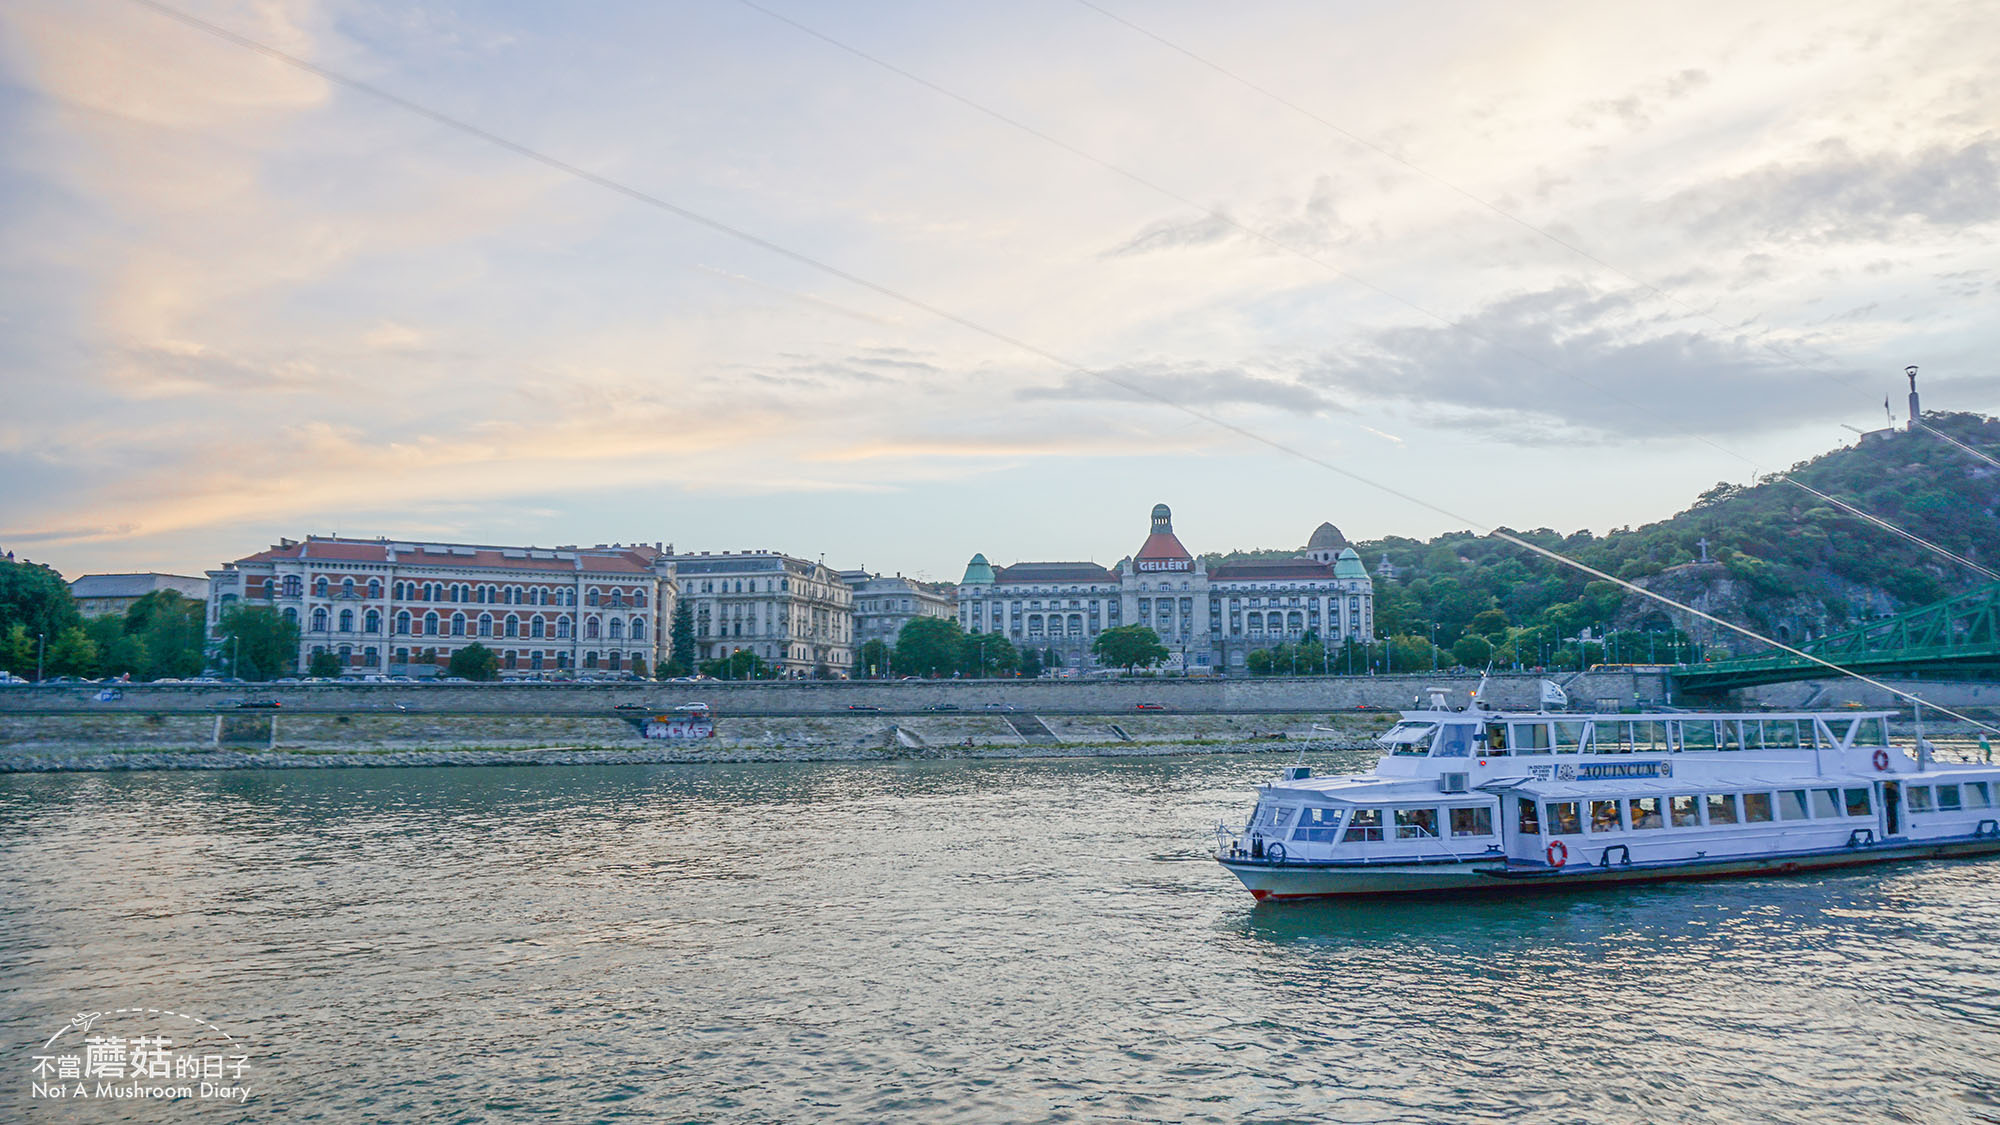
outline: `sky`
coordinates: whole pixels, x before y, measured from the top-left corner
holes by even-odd
[[[1669,517],[1709,486],[1787,467],[1904,416],[1904,365],[1919,364],[1926,408],[1997,412],[2000,318],[2000,6],[1958,3],[1211,4],[1062,0],[956,5],[759,0],[575,5],[176,0],[166,6],[341,77],[339,82],[173,18],[157,0],[9,0],[0,14],[0,548],[77,573],[204,570],[305,533],[542,545],[661,541],[685,550],[774,549],[847,567],[956,581],[967,559],[1117,561],[1144,541],[1151,505],[1166,501],[1192,550],[1299,546],[1323,519],[1357,539],[1496,526],[1606,529]]]

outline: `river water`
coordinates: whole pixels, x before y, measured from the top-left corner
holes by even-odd
[[[1513,901],[1258,905],[1204,853],[1213,823],[1245,813],[1249,790],[1282,760],[1266,757],[4,776],[0,794],[0,1119],[27,1121],[1469,1121],[2000,1121],[2000,862],[1930,863],[1835,875],[1642,888]],[[230,1034],[249,1057],[249,1102],[31,1099],[28,1060],[73,1013],[140,1007],[199,1015]],[[1367,755],[1320,755],[1322,767],[1361,768]]]

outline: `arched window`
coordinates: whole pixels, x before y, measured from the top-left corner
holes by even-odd
[[[286,621],[295,625],[298,621],[298,613],[296,608],[287,606],[282,612],[283,616]]]
[[[607,634],[610,640],[623,640],[623,620],[614,617],[608,621]]]
[[[594,669],[598,667],[598,663],[599,657],[597,652],[593,651],[589,651],[585,653],[583,666],[587,669]]]
[[[411,633],[412,615],[407,611],[400,611],[395,617],[395,632],[400,635],[407,635]]]
[[[371,599],[380,599],[382,590],[382,584],[380,580],[376,578],[370,578],[367,583],[366,592],[366,596]]]
[[[508,637],[514,637],[519,635],[519,620],[514,614],[508,614],[504,621],[504,635]]]
[[[543,638],[545,629],[545,620],[538,615],[529,619],[529,636],[533,638]]]
[[[572,634],[573,627],[571,618],[566,615],[557,619],[556,628],[556,637],[564,639],[569,638]]]
[[[622,653],[617,651],[613,651],[608,654],[608,665],[611,670],[616,671],[621,669],[622,657]]]
[[[435,588],[433,583],[425,583],[422,588],[420,601],[435,601]]]
[[[364,632],[371,634],[380,633],[381,621],[379,612],[373,609],[369,609],[364,616]]]
[[[302,590],[302,583],[299,575],[285,575],[282,581],[282,592],[285,597],[300,597]]]
[[[509,670],[514,670],[517,666],[518,655],[516,651],[512,650],[508,650],[504,656],[504,667]]]
[[[326,577],[320,576],[315,579],[313,588],[315,596],[324,597],[328,596],[329,585]]]
[[[600,592],[598,588],[593,586],[587,590],[585,598],[585,606],[595,606],[599,604]]]
[[[365,666],[372,668],[379,667],[379,653],[377,648],[371,646],[363,649],[363,662]]]
[[[463,636],[466,632],[467,619],[463,613],[453,613],[451,620],[451,633],[455,636]]]
[[[348,666],[352,664],[353,650],[350,645],[341,645],[338,649],[338,657],[343,667]]]
[[[593,616],[585,619],[584,634],[585,639],[597,639],[600,634],[600,623],[597,617]]]
[[[642,607],[646,606],[647,602],[647,596],[643,589],[634,590],[633,601],[635,606]]]
[[[494,617],[489,613],[482,613],[478,620],[477,628],[479,636],[488,637],[493,635]]]
[[[351,576],[343,578],[341,585],[341,597],[351,597],[355,596],[356,589],[354,579]]]
[[[633,617],[630,626],[630,636],[636,640],[644,636],[645,632],[645,617]]]
[[[428,635],[438,635],[440,631],[440,616],[435,612],[427,612],[424,617],[424,633]]]
[[[313,632],[323,632],[327,630],[328,618],[327,610],[322,607],[313,610],[311,627]]]
[[[348,633],[353,632],[354,618],[354,612],[350,609],[342,609],[339,614],[339,632]]]
[[[563,591],[563,595],[561,604],[572,607],[576,606],[576,593],[574,588],[567,588]]]

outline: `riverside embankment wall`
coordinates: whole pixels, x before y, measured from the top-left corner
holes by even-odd
[[[1234,679],[996,680],[534,684],[453,684],[121,685],[119,699],[98,701],[99,686],[0,688],[0,713],[166,714],[213,711],[246,700],[278,702],[283,710],[367,713],[403,709],[427,713],[513,715],[599,715],[622,703],[664,708],[699,700],[724,716],[790,716],[840,713],[852,707],[877,707],[886,712],[918,712],[940,705],[971,712],[995,703],[1036,714],[1120,714],[1154,702],[1176,713],[1276,713],[1407,707],[1430,686],[1445,687],[1461,702],[1478,684],[1477,676],[1436,675]],[[1620,706],[1664,701],[1666,686],[1663,674],[1617,671],[1555,677],[1581,706],[1615,699]],[[1497,707],[1534,707],[1538,701],[1539,675],[1492,676],[1485,697]]]

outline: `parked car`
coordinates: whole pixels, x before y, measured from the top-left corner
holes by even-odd
[[[846,705],[846,710],[854,712],[879,712],[883,709],[878,705],[854,703]]]
[[[234,705],[239,709],[279,709],[282,705],[280,701],[272,700],[247,700],[238,702]]]
[[[1167,709],[1164,704],[1156,702],[1140,702],[1135,705],[1135,710],[1144,711],[1163,711]]]
[[[1016,711],[1016,706],[1010,703],[998,702],[990,702],[984,705],[984,709],[988,711]]]
[[[926,711],[937,712],[953,712],[962,710],[959,705],[951,703],[936,703],[926,707]]]
[[[615,705],[613,709],[620,711],[645,711],[651,709],[642,704],[634,702],[626,702]]]

